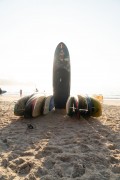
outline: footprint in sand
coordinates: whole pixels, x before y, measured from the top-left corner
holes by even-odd
[[[29,173],[25,178],[24,180],[36,180],[36,177],[34,173]],[[16,180],[17,180],[17,179],[16,178]]]
[[[84,165],[80,164],[74,164],[73,169],[72,176],[73,178],[80,177],[84,174],[85,174],[85,169]]]
[[[56,162],[56,163],[53,170],[54,170],[55,174],[56,175],[60,177],[60,178],[65,177],[66,177],[66,179],[70,178],[74,179],[73,178],[81,177],[84,173],[85,175],[85,166],[79,163],[75,162],[71,163],[72,162],[68,162],[64,163],[66,162],[62,162],[60,163]]]
[[[63,153],[61,155],[57,155],[56,158],[57,161],[62,161],[62,162],[70,162],[72,159],[74,160],[79,157],[75,155],[70,155],[66,153],[67,154]],[[76,156],[76,157],[75,156]],[[75,158],[75,159],[74,159]]]
[[[35,156],[36,159],[40,159],[38,158],[49,156],[53,154],[54,153],[58,153],[56,154],[64,152],[63,151],[61,148],[53,146],[49,146],[45,147],[44,149],[42,149],[39,151],[38,152]]]
[[[113,150],[117,149],[116,148],[116,145],[114,144],[107,144],[108,149]]]
[[[49,156],[45,162],[44,163],[44,167],[45,165],[46,169],[50,170],[48,169],[52,169],[55,164],[55,160],[54,160],[50,157]]]
[[[17,167],[19,166],[15,166],[17,165],[13,162],[11,160],[9,163],[9,168],[15,172],[16,174],[17,171]]]
[[[118,165],[112,165],[112,171],[113,173],[117,173],[120,174],[120,164],[116,164]]]
[[[100,173],[103,177],[104,180],[109,180],[110,178],[110,172],[108,172],[102,169],[102,171],[100,171]],[[105,168],[104,167],[104,169],[105,169]]]
[[[21,153],[21,156],[34,156],[34,152],[32,150],[30,151],[26,151]]]
[[[40,180],[56,180],[56,177],[54,177],[51,175],[47,175],[45,176],[40,178]]]
[[[18,166],[18,168],[17,172],[20,174],[28,174],[32,168],[33,167],[33,163],[31,162],[24,162],[24,163]]]
[[[110,162],[113,164],[120,163],[120,160],[117,158],[113,156],[110,156]]]
[[[18,158],[13,161],[16,165],[19,165],[25,162],[26,161],[22,158]]]
[[[47,169],[44,167],[39,167],[37,171],[35,173],[36,178],[37,177],[41,177],[47,175],[48,173]]]
[[[61,178],[64,176],[64,173],[61,167],[62,166],[57,165],[54,167],[54,171],[57,176]]]
[[[7,158],[3,158],[2,162],[1,163],[2,166],[6,168],[7,168],[8,164],[8,159]]]
[[[81,144],[79,148],[80,149],[82,153],[90,152],[92,147],[92,146],[89,145],[89,146],[85,144]]]

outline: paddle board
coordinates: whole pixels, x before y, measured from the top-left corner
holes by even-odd
[[[24,117],[27,118],[32,117],[32,112],[36,101],[40,96],[40,94],[33,94],[29,99],[26,104],[25,107]]]
[[[61,109],[66,107],[66,103],[68,98],[70,94],[70,86],[71,76],[70,59],[69,52],[67,46],[62,42],[60,42],[57,46],[54,54],[53,71],[53,94],[54,98],[55,108]]]
[[[91,97],[87,96],[85,97],[87,105],[87,110],[88,110],[86,114],[86,115],[91,116],[94,110],[94,105],[91,100]]]
[[[98,101],[100,100],[94,99],[96,98],[91,97],[91,101],[93,104],[94,108],[91,114],[91,116],[96,117],[98,117],[102,115],[102,104]]]
[[[19,116],[24,116],[25,111],[25,107],[28,100],[29,100],[30,96],[25,96],[23,97],[17,101],[14,107],[14,115]]]
[[[71,96],[71,97],[68,98],[66,105],[66,111],[67,115],[71,116],[77,113],[78,105],[78,101],[76,97]]]
[[[42,114],[43,114],[43,110],[45,98],[45,96],[41,96],[37,98],[36,101],[33,106],[34,106],[32,112],[32,117],[36,117]]]
[[[79,110],[83,109],[87,109],[87,103],[84,96],[80,95],[78,95],[78,108]]]
[[[44,115],[48,114],[54,107],[54,99],[52,95],[49,96],[45,98],[45,102],[43,112]]]

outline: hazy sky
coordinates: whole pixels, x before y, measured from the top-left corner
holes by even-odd
[[[52,72],[54,53],[57,44],[62,41],[66,44],[69,50],[71,62],[71,88],[80,92],[83,91],[87,92],[90,91],[99,91],[115,89],[120,90],[120,41],[120,0],[0,0],[0,76],[1,79],[5,78],[10,79],[10,78],[25,81],[32,81],[40,88],[48,89],[52,87]]]

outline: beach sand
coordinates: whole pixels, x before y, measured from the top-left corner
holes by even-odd
[[[103,112],[101,117],[97,118],[90,117],[89,119],[85,119],[81,117],[80,119],[67,117],[64,110],[58,110],[50,113],[45,116],[40,117],[32,119],[26,119],[19,117],[15,116],[13,112],[15,102],[20,98],[16,96],[8,97],[10,96],[0,96],[0,180],[70,180],[120,180],[120,102],[104,101],[103,106]],[[28,128],[30,123],[33,127],[32,129]]]

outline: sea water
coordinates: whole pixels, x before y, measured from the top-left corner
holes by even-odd
[[[36,92],[36,87],[38,89],[39,93],[43,94],[47,93],[46,94],[50,93],[49,94],[53,93],[49,91],[45,91],[45,88],[38,88],[35,86],[30,85],[32,86],[28,85],[30,86],[25,86],[21,85],[23,86],[19,85],[5,85],[7,86],[2,86],[2,90],[6,90],[7,91],[4,95],[3,93],[2,96],[12,96],[16,95],[20,96],[20,90],[22,90],[22,96],[29,95],[30,95]]]
[[[75,94],[86,95],[90,96],[95,95],[102,95],[104,99],[111,99],[120,100],[120,90],[118,89],[113,89],[112,91],[112,89],[109,91],[105,91],[107,90],[102,89],[102,91],[95,91],[94,89],[90,91],[88,91],[82,90],[78,92],[79,91],[73,90],[71,90],[71,94],[74,95],[74,94],[77,95]],[[20,95],[20,89],[22,89],[22,94],[23,96],[33,94],[31,93],[35,93],[36,89],[36,87],[32,85],[30,86],[31,85],[27,86],[13,85],[7,85],[3,87],[2,88],[2,89],[8,91],[4,94],[2,94],[6,96],[9,95]],[[51,89],[47,88],[45,90],[45,86],[44,88],[42,87],[43,88],[38,88],[38,89],[40,93],[53,94],[52,87]]]

